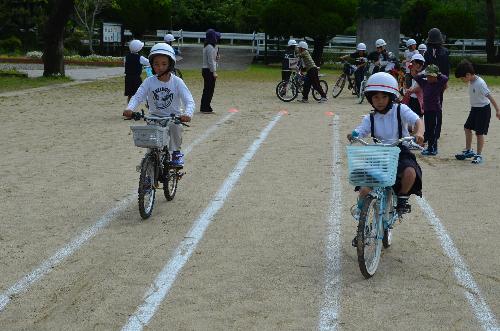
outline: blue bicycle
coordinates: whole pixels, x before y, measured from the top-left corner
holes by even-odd
[[[415,143],[413,137],[402,138],[391,144],[384,144],[378,143],[370,144],[357,137],[353,137],[351,142],[359,142],[364,146],[347,146],[349,181],[352,185],[359,187],[370,187],[371,191],[365,196],[358,199],[358,203],[351,209],[352,216],[358,221],[357,233],[353,243],[357,250],[359,268],[364,277],[369,278],[375,274],[380,260],[382,246],[387,249],[391,244],[393,227],[397,221],[401,221],[402,216],[396,208],[397,204],[397,196],[391,186],[395,184],[400,149],[396,146],[402,143],[414,147],[422,148]]]

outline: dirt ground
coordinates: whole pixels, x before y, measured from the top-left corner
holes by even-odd
[[[93,237],[30,286],[12,297],[0,315],[1,330],[108,330],[121,328],[142,303],[146,291],[244,153],[280,110],[289,111],[277,123],[246,168],[146,328],[152,330],[316,330],[324,298],[329,210],[332,192],[333,119],[327,112],[338,115],[340,140],[341,246],[339,329],[351,330],[382,329],[477,330],[482,327],[454,275],[454,264],[443,251],[439,239],[414,198],[412,202],[413,211],[394,231],[393,247],[385,249],[376,276],[366,281],[359,272],[355,250],[350,243],[357,225],[348,212],[356,197],[346,178],[345,137],[369,110],[368,104],[358,105],[347,91],[325,104],[281,103],[274,94],[275,83],[225,79],[220,72],[213,103],[216,115],[194,115],[192,126],[184,131],[184,146],[189,146],[232,108],[239,109],[186,156],[186,173],[174,200],[168,203],[160,193],[151,219],[140,219],[135,198]],[[2,202],[0,230],[0,296],[8,289],[136,191],[139,174],[134,170],[144,152],[134,146],[128,125],[120,116],[125,103],[121,78],[1,98],[0,198]],[[464,147],[463,126],[469,107],[465,85],[453,85],[445,94],[443,128],[437,157],[418,158],[424,172],[424,196],[450,235],[494,316],[500,316],[500,230],[498,202],[500,147],[500,121],[492,117],[484,154],[486,163],[479,165],[454,160],[453,155]],[[202,80],[186,81],[198,105],[201,96]],[[499,103],[500,90],[494,90]],[[331,86],[336,77],[328,77]]]

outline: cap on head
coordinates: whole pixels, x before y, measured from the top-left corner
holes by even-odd
[[[438,28],[433,28],[429,30],[428,34],[427,43],[430,44],[442,44],[443,42],[443,38],[441,32]]]
[[[301,48],[308,50],[308,46],[307,42],[303,41],[301,41],[298,43],[298,47]]]
[[[386,46],[386,43],[384,39],[377,39],[375,43],[375,46],[378,47]]]
[[[175,41],[175,37],[171,34],[166,34],[164,37],[164,41],[168,43],[168,42],[172,42]]]
[[[165,43],[157,43],[152,47],[149,55],[148,58],[152,65],[152,61],[155,56],[160,54],[168,56],[173,62],[175,64],[176,60],[175,53],[174,49],[169,45]]]
[[[417,42],[413,39],[408,39],[406,42],[406,47],[409,47],[413,45],[417,45]]]
[[[366,48],[366,44],[362,43],[360,43],[356,46],[356,50],[359,51],[366,51],[367,47]]]
[[[428,66],[427,66],[426,70],[425,68],[426,76],[428,76],[437,77],[440,72],[439,73],[439,69],[437,65],[432,64]]]
[[[370,76],[367,83],[365,90],[365,94],[368,92],[386,92],[392,94],[398,98],[399,94],[398,84],[395,78],[391,75],[385,72],[379,72]]]
[[[420,54],[415,54],[411,57],[411,61],[420,61],[425,63],[425,61],[424,57]]]
[[[129,50],[134,53],[136,53],[140,51],[143,48],[144,44],[144,43],[139,40],[135,39],[131,41],[130,40],[129,46]]]

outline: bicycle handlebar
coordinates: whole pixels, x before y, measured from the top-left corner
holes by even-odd
[[[388,144],[381,143],[378,139],[375,138],[373,139],[379,141],[372,144],[367,142],[358,136],[353,135],[350,141],[351,143],[352,144],[358,142],[366,146],[375,146],[390,147],[394,147],[402,143],[406,143],[409,147],[415,147],[421,150],[425,149],[424,148],[416,143],[415,141],[415,137],[412,136],[408,137],[404,137],[399,139],[392,143]]]
[[[160,124],[165,126],[169,121],[173,120],[175,124],[180,124],[184,126],[189,127],[189,125],[181,121],[181,119],[179,116],[175,116],[175,114],[170,114],[169,116],[165,117],[151,116],[145,115],[144,111],[145,110],[141,109],[141,112],[134,112],[133,111],[132,116],[129,120],[133,120],[137,121],[141,119],[144,119],[144,121],[148,121],[159,122]]]

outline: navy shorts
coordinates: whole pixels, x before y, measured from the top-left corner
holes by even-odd
[[[409,167],[414,169],[416,174],[416,178],[414,183],[407,195],[414,194],[418,196],[422,196],[422,171],[418,163],[417,163],[415,155],[405,146],[400,146],[401,151],[399,157],[398,165],[396,183],[392,186],[396,194],[400,191],[401,185],[401,181],[404,170]]]
[[[472,107],[468,117],[463,127],[470,130],[475,131],[476,135],[487,135],[490,121],[491,117],[491,108],[489,103],[488,105],[481,107]]]

